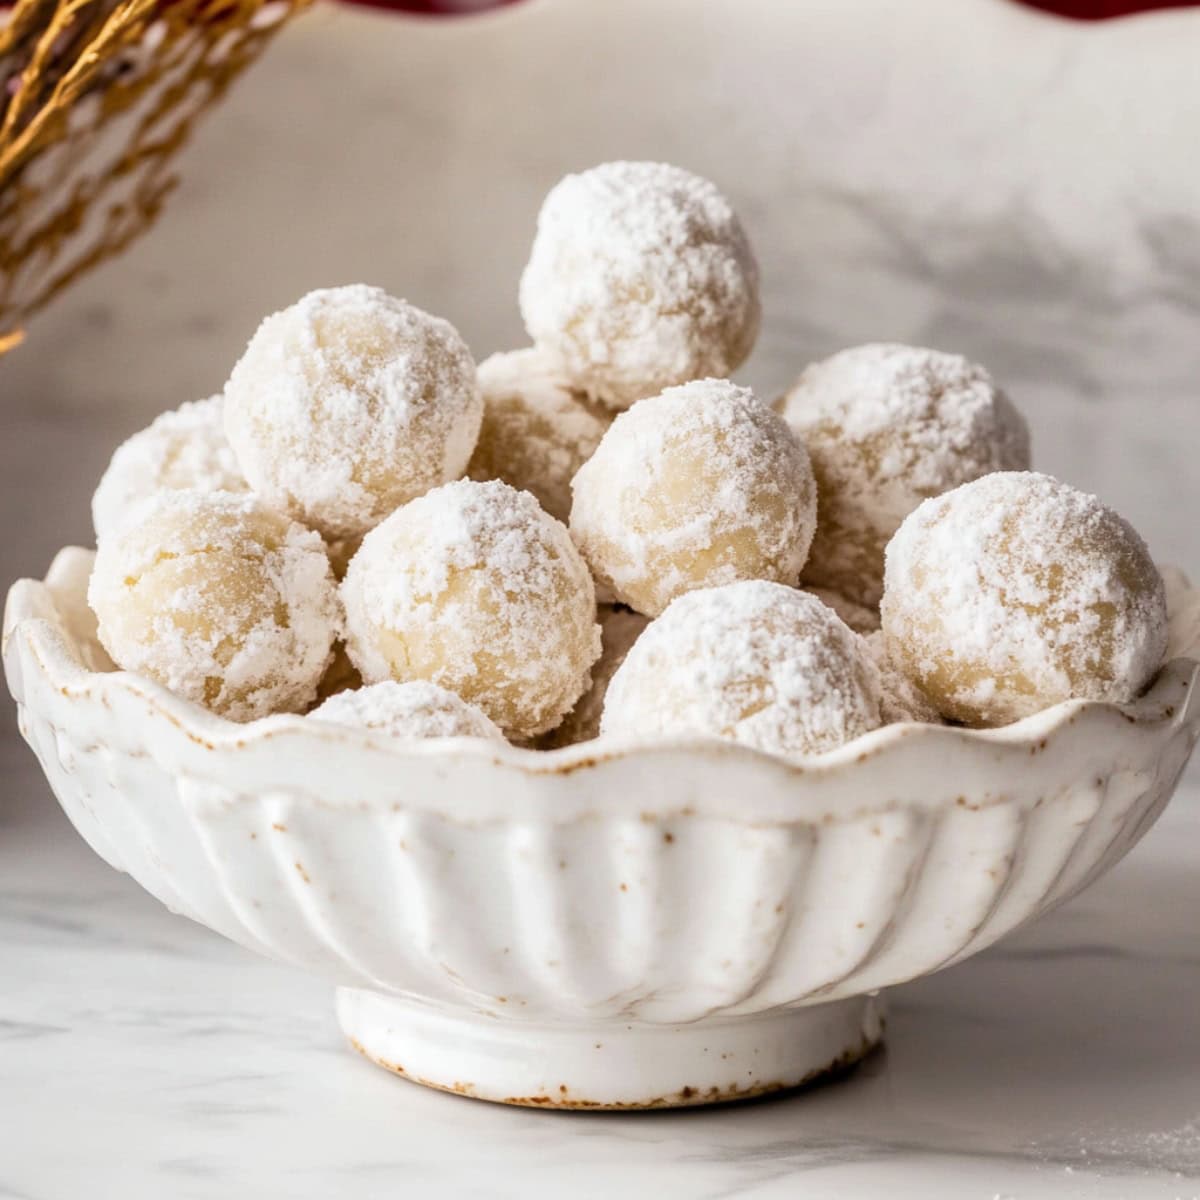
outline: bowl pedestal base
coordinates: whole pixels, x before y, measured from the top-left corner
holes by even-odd
[[[679,1026],[607,1021],[588,1026],[543,1025],[447,1013],[411,1001],[366,990],[340,988],[337,995],[338,1023],[355,1048],[375,1063],[414,1082],[483,1100],[534,1107],[587,1109],[684,1107],[744,1099],[805,1084],[855,1063],[881,1042],[884,1010],[878,997],[861,996],[829,1003],[746,1016],[710,1019]]]

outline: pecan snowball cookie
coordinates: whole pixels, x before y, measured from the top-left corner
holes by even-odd
[[[785,398],[783,414],[809,451],[818,487],[818,526],[803,581],[836,590],[848,599],[872,608],[878,605],[882,591],[885,546],[904,518],[923,500],[995,471],[1026,469],[1030,461],[1029,433],[1023,418],[983,368],[957,355],[904,345],[874,344],[849,349],[808,367]]]
[[[542,510],[533,497],[497,481],[482,483],[464,480],[438,488],[404,506],[366,536],[341,585],[346,610],[348,654],[366,682],[424,679],[448,689],[483,710],[505,733],[521,738],[533,737],[557,725],[585,690],[601,643],[592,579],[564,527]]]
[[[225,390],[225,429],[246,479],[266,503],[313,527],[332,540],[360,536],[403,503],[463,473],[475,445],[482,415],[473,358],[452,325],[374,287],[356,285],[315,291],[263,321],[233,371]]]
[[[498,479],[534,495],[547,513],[566,523],[571,507],[571,480],[581,465],[592,455],[611,420],[611,414],[600,410],[567,385],[543,354],[533,348],[495,354],[480,363],[477,375],[484,406],[483,422],[476,447],[468,468],[468,476],[479,481]]]
[[[622,603],[653,617],[683,592],[747,579],[764,579],[796,585],[814,533],[817,496],[807,453],[783,420],[750,392],[727,381],[710,379],[672,388],[619,416],[574,479],[570,531],[597,579]]]
[[[331,697],[308,714],[309,719],[376,730],[397,738],[410,741],[433,738],[472,737],[495,741],[505,740],[500,730],[484,713],[452,692],[426,681],[399,683],[390,680],[355,690],[343,691]]]
[[[882,617],[888,655],[947,718],[979,726],[1001,726],[1071,698],[1126,702],[1139,695],[1161,663],[1168,635],[1163,583],[1143,541],[1128,523],[1094,497],[1037,473],[997,473],[923,503],[904,522],[888,547]]]
[[[101,536],[87,598],[98,619],[100,641],[119,667],[149,677],[178,694],[232,720],[245,721],[280,711],[301,712],[314,701],[318,684],[332,657],[331,647],[340,628],[340,612],[332,573],[320,536],[264,506],[253,496],[219,492],[165,491],[144,502],[116,532]]]
[[[677,167],[651,162],[611,162],[565,178],[545,197],[531,254],[520,283],[520,309],[530,338],[551,357],[573,386],[618,410],[669,386],[708,376],[727,376],[747,358],[757,336],[760,314],[757,265],[743,229],[729,202],[712,183]]]
[[[863,641],[817,598],[791,587],[763,581],[744,582],[692,592],[674,601],[638,638],[609,685],[601,726],[602,733],[647,737],[695,734],[713,735],[783,756],[817,755],[881,725],[879,673]]]
[[[93,523],[97,539],[116,529],[135,506],[159,490],[244,491],[248,489],[223,430],[223,398],[215,396],[205,400],[185,403],[177,409],[164,413],[117,448],[92,499]]]

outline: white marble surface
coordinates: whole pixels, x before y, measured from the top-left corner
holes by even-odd
[[[767,310],[763,339],[745,378],[771,392],[812,356],[873,336],[959,348],[989,363],[1032,418],[1040,466],[1102,493],[1143,529],[1158,556],[1197,568],[1200,270],[1198,13],[1172,13],[1096,29],[1055,23],[992,0],[804,0],[538,0],[500,15],[446,27],[324,7],[295,28],[204,130],[185,161],[185,184],[161,229],[44,314],[22,351],[2,363],[0,582],[42,571],[56,546],[88,537],[87,498],[115,440],[163,408],[216,389],[259,316],[312,286],[366,277],[456,320],[480,355],[519,340],[514,291],[539,196],[563,170],[616,155],[671,158],[717,177],[736,197],[763,259]],[[423,1091],[385,1076],[342,1049],[325,985],[257,960],[167,912],[89,854],[58,812],[3,703],[0,770],[0,1197],[382,1196],[408,1189],[457,1196],[1013,1197],[1188,1198],[1200,1194],[1200,872],[1200,772],[1126,864],[1068,907],[978,959],[896,991],[889,1048],[844,1082],[793,1098],[708,1113],[577,1117],[501,1110]]]
[[[143,1200],[260,1196],[365,1198],[406,1193],[461,1197],[642,1196],[825,1198],[1187,1200],[1200,1194],[1200,953],[1197,938],[1200,779],[1197,775],[1135,853],[1095,888],[1031,929],[964,965],[894,991],[888,1047],[843,1081],[787,1098],[705,1112],[635,1115],[556,1114],[505,1109],[421,1089],[385,1074],[346,1050],[333,1020],[331,988],[289,969],[266,963],[166,910],[90,854],[49,798],[30,754],[10,739],[4,743],[5,803],[0,818],[0,1198],[35,1200],[96,1196]]]

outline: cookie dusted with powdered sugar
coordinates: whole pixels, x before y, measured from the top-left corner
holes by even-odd
[[[795,588],[758,580],[691,592],[674,601],[637,639],[609,686],[601,725],[602,733],[650,738],[693,734],[715,736],[784,756],[801,756],[825,752],[881,725],[879,673],[862,639],[816,598]]]
[[[1127,703],[1140,693],[1158,669],[1166,648],[1168,622],[1163,583],[1142,539],[1125,520],[1094,497],[1040,473],[1007,472],[990,475],[923,503],[906,519],[888,547],[882,618],[888,656],[947,718],[979,726],[1001,726],[1071,698]]]
[[[326,700],[309,714],[309,719],[379,731],[401,740],[411,741],[435,738],[470,737],[496,741],[504,741],[502,732],[480,709],[467,703],[454,693],[426,681],[395,682],[386,681],[354,690],[343,691]]]
[[[215,396],[205,400],[186,403],[159,416],[148,426],[117,447],[92,499],[93,523],[97,539],[116,529],[135,506],[160,490],[184,490],[241,492],[248,488],[224,432],[222,397]]]
[[[531,340],[552,359],[570,385],[618,410],[668,387],[708,376],[727,376],[747,358],[756,338],[760,319],[758,268],[746,236],[730,203],[712,183],[678,167],[652,162],[610,162],[564,178],[547,196],[541,210],[531,254],[520,283],[520,309]]]
[[[532,348],[494,354],[479,365],[478,380],[484,406],[484,418],[476,448],[468,468],[468,477],[480,481],[499,479],[520,490],[530,491],[549,514],[566,523],[571,508],[571,480],[595,450],[613,418],[611,412],[603,411],[569,386],[543,353]]]
[[[554,728],[584,692],[601,647],[593,582],[565,527],[543,511],[532,496],[500,482],[461,481],[443,486],[404,506],[366,536],[342,583],[349,656],[366,682],[424,679],[452,691],[484,711],[507,734],[526,739]]]
[[[847,599],[876,608],[882,592],[885,547],[900,523],[920,502],[991,472],[1026,469],[1030,464],[1029,432],[1022,417],[984,368],[958,355],[898,344],[873,344],[847,349],[807,368],[785,398],[782,414],[807,447],[817,481],[819,502],[817,530],[805,569],[804,582],[833,589]]]
[[[100,641],[119,667],[145,676],[231,720],[246,721],[275,712],[301,712],[313,702],[342,622],[336,588],[321,537],[247,495],[185,491],[161,491],[133,511],[124,525],[100,539],[87,599],[98,619]]]
[[[808,455],[783,420],[748,391],[725,380],[707,379],[672,388],[619,416],[574,479],[570,530],[597,579],[622,603],[653,617],[684,592],[753,578],[796,585],[813,535],[817,498]]]
[[[225,431],[248,483],[269,505],[316,529],[331,540],[356,538],[404,503],[463,474],[476,443],[483,411],[472,356],[454,326],[374,287],[355,285],[315,291],[262,321],[225,387]]]

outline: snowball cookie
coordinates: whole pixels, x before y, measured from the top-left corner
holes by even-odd
[[[381,731],[403,740],[418,740],[430,738],[471,737],[503,741],[503,734],[485,714],[450,691],[425,681],[399,683],[389,680],[356,690],[346,690],[328,699],[309,714],[311,719]]]
[[[728,200],[710,182],[677,167],[651,162],[612,162],[566,177],[550,191],[540,212],[531,255],[520,282],[519,305],[530,338],[557,362],[571,384],[614,408],[623,409],[642,398],[691,379],[729,375],[751,352],[759,326],[758,268],[743,229]]]
[[[1093,497],[1043,474],[998,472],[922,504],[904,522],[888,547],[882,619],[889,655],[944,716],[973,725],[992,726],[1009,723],[1072,697],[1125,703],[1137,696],[1157,670],[1166,647],[1167,619],[1163,585],[1145,544],[1128,523]]]
[[[87,598],[98,619],[100,641],[120,668],[141,674],[231,720],[246,721],[280,711],[299,712],[308,706],[332,657],[331,648],[341,623],[333,575],[320,536],[264,506],[255,497],[222,492],[170,491],[157,493],[134,511],[125,525],[100,539]]]
[[[879,670],[881,688],[880,699],[882,723],[886,725],[902,722],[912,722],[942,724],[940,714],[928,699],[894,662],[888,652],[886,640],[881,629],[865,635],[864,641]]]
[[[347,612],[347,649],[366,682],[424,679],[446,688],[480,708],[507,733],[526,739],[556,726],[587,687],[590,668],[601,652],[592,579],[564,527],[543,511],[532,496],[500,482],[459,481],[434,490],[402,507],[367,536],[351,563],[341,589]]]
[[[864,644],[827,606],[799,589],[764,581],[744,581],[681,595],[638,638],[610,684],[602,718],[602,733],[647,736],[710,734],[781,755],[803,755],[824,752],[881,725],[879,674]]]
[[[482,412],[472,356],[452,325],[374,287],[354,285],[311,292],[292,306],[263,320],[225,386],[225,429],[246,479],[268,504],[316,529],[331,540],[359,536],[408,500],[463,473],[476,443]]]
[[[116,450],[92,499],[93,522],[97,539],[116,529],[135,505],[159,490],[243,491],[248,488],[224,433],[222,397],[215,396],[205,400],[186,403],[157,417],[148,427],[133,435]]]
[[[531,349],[494,354],[479,365],[477,377],[484,403],[484,416],[476,448],[468,467],[468,476],[481,482],[498,478],[520,490],[530,491],[549,514],[566,523],[571,508],[571,480],[581,465],[592,455],[611,420],[611,414],[597,408],[580,394],[572,391],[541,352]]]
[[[847,599],[839,593],[830,589],[808,585],[803,590],[814,596],[833,610],[854,632],[864,635],[868,635],[880,630],[880,621],[878,610],[864,606]]]
[[[570,530],[594,574],[617,600],[647,615],[657,615],[677,596],[694,589],[756,578],[796,584],[813,536],[817,498],[807,454],[782,419],[747,390],[724,380],[700,380],[666,391],[619,416],[574,479]]]
[[[885,545],[906,515],[922,501],[993,471],[1027,469],[1030,459],[1029,433],[1023,418],[983,368],[957,355],[903,345],[875,344],[849,349],[808,367],[785,398],[784,415],[808,449],[817,481],[819,502],[817,530],[805,569],[804,582],[831,588],[867,607],[877,607],[881,596]]]
[[[608,688],[613,676],[624,660],[629,650],[649,623],[649,618],[625,608],[601,604],[598,617],[602,634],[602,653],[593,668],[591,685],[560,725],[539,742],[538,748],[548,750],[591,740],[599,736],[601,717]]]

